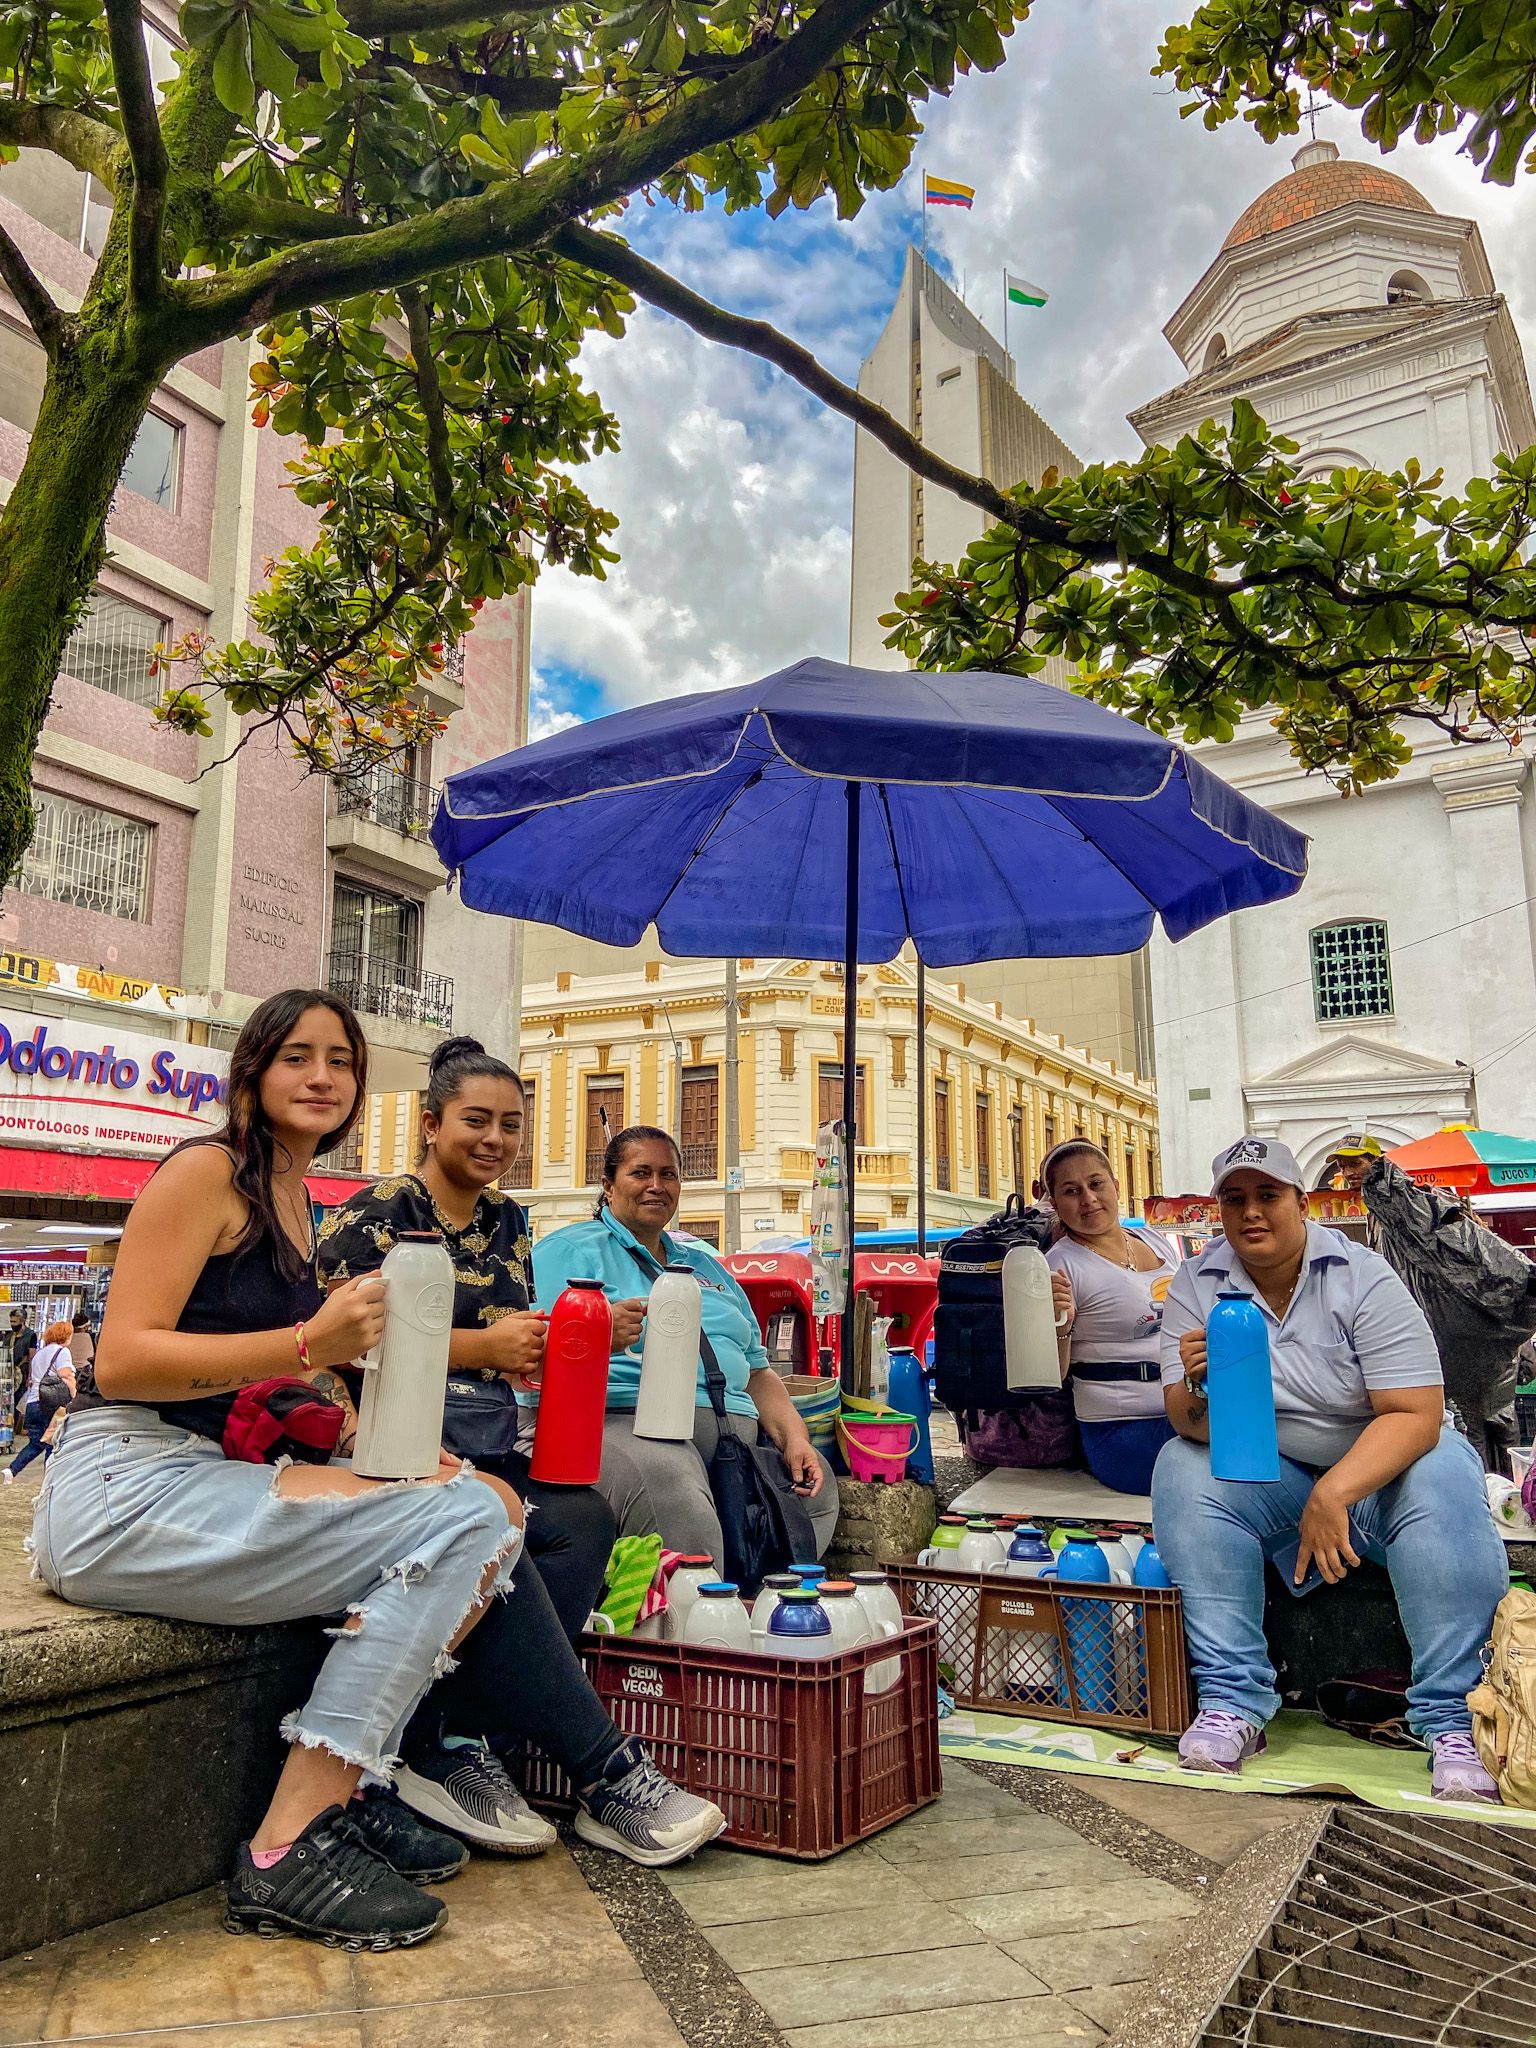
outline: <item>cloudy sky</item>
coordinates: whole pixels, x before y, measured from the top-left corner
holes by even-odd
[[[1211,136],[1149,72],[1175,0],[1039,0],[999,73],[961,80],[951,99],[931,104],[915,170],[896,192],[871,198],[855,222],[838,224],[828,203],[778,221],[634,207],[623,229],[647,254],[720,304],[777,323],[850,383],[888,314],[908,241],[922,234],[916,195],[922,168],[977,186],[974,210],[932,209],[929,245],[979,316],[998,329],[1004,263],[1048,288],[1050,305],[1009,322],[1021,390],[1085,460],[1133,455],[1138,445],[1124,415],[1182,375],[1160,329],[1249,199],[1288,170],[1294,140],[1269,149],[1240,123]],[[648,698],[741,682],[809,652],[846,658],[852,430],[766,366],[706,343],[667,317],[642,309],[623,342],[594,342],[586,367],[623,426],[623,450],[584,471],[586,487],[620,516],[621,565],[604,584],[550,572],[535,591],[533,734]],[[1474,215],[1522,332],[1536,337],[1536,271],[1526,257],[1536,228],[1536,188],[1492,189],[1448,141],[1426,150],[1406,144],[1389,161],[1441,211]],[[1328,110],[1318,128],[1348,155],[1373,155],[1345,115]]]

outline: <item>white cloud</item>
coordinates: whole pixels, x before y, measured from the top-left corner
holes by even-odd
[[[551,685],[538,670],[533,670],[530,679],[528,738],[530,742],[545,738],[583,722],[577,713],[561,708],[555,700]]]
[[[1050,290],[1050,306],[1009,320],[1021,389],[1084,459],[1134,455],[1139,444],[1123,416],[1183,376],[1160,327],[1211,260],[1232,220],[1257,193],[1287,172],[1295,141],[1267,148],[1245,123],[1207,134],[1198,118],[1182,122],[1172,88],[1149,77],[1164,13],[1129,0],[1040,0],[999,73],[960,81],[951,99],[930,105],[914,176],[840,227],[824,203],[807,219],[770,224],[633,206],[623,228],[662,264],[725,305],[772,320],[849,381],[884,323],[904,242],[922,231],[913,197],[922,167],[977,185],[974,211],[934,210],[929,230],[980,318],[1000,327],[1000,271],[1008,264]],[[705,343],[670,319],[642,310],[624,342],[594,341],[586,359],[594,384],[623,422],[623,451],[582,472],[587,488],[621,515],[622,564],[603,585],[557,572],[540,579],[535,598],[535,646],[541,667],[590,675],[615,705],[738,683],[811,652],[841,656],[847,647],[852,431],[765,365]],[[1536,280],[1523,260],[1536,222],[1536,188],[1488,188],[1451,142],[1400,149],[1387,161],[1442,211],[1476,217],[1517,320],[1536,334]],[[1329,110],[1318,125],[1348,156],[1375,156],[1347,115]]]

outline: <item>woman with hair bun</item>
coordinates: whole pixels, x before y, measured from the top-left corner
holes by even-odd
[[[1164,1411],[1159,1360],[1163,1302],[1176,1264],[1164,1241],[1152,1231],[1125,1226],[1121,1220],[1120,1191],[1108,1155],[1089,1141],[1074,1138],[1057,1145],[1042,1162],[1041,1179],[1057,1214],[1061,1233],[1046,1256],[1054,1276],[1057,1311],[1070,1315],[1060,1348],[1063,1376],[1070,1384],[1086,1462],[1093,1476],[1115,1492],[1148,1494],[1157,1453],[1174,1433]]]
[[[529,1458],[517,1449],[520,1416],[512,1381],[541,1371],[546,1323],[532,1308],[531,1251],[526,1213],[498,1184],[520,1154],[526,1105],[518,1073],[472,1037],[446,1039],[432,1053],[421,1115],[421,1152],[417,1172],[387,1177],[323,1219],[317,1236],[321,1276],[333,1287],[377,1270],[403,1232],[438,1232],[456,1270],[443,1448],[504,1482],[531,1505],[524,1541],[568,1638],[575,1640],[599,1596],[617,1526],[606,1502],[591,1488],[543,1487],[529,1478]],[[467,1772],[476,1759],[451,1749],[440,1776],[456,1778],[457,1790],[407,1784],[408,1795],[432,1801],[432,1817],[492,1847],[552,1840],[552,1831],[512,1791],[488,1750],[477,1757],[486,1784],[468,1785]],[[465,1814],[455,1810],[467,1790],[471,1805]],[[471,1824],[481,1807],[481,1832]]]

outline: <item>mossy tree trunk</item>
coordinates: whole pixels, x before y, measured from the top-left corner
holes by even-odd
[[[0,878],[13,878],[33,833],[31,770],[65,644],[90,596],[106,551],[106,523],[114,491],[166,363],[155,349],[126,345],[117,320],[87,326],[84,315],[66,324],[54,353],[26,459],[0,520]]]

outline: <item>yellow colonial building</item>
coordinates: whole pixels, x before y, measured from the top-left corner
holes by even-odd
[[[521,1070],[528,1088],[530,1115],[524,1156],[505,1184],[519,1189],[538,1234],[592,1212],[606,1128],[643,1121],[671,1130],[682,1146],[686,1187],[679,1220],[692,1232],[720,1244],[726,1211],[726,1008],[721,963],[655,957],[628,971],[578,976],[566,974],[523,987]],[[1045,1150],[1079,1132],[1101,1144],[1117,1164],[1127,1205],[1136,1207],[1158,1181],[1156,1093],[1153,1084],[965,993],[964,984],[927,983],[928,1217],[931,1226],[969,1221],[992,1212],[1015,1184],[1015,1156],[1026,1193]],[[738,969],[739,1182],[742,1244],[804,1233],[808,1220],[815,1129],[841,1113],[843,986],[842,969],[802,960],[741,960]],[[915,964],[903,961],[859,971],[859,1228],[911,1227],[916,1214],[917,997]],[[414,1125],[413,1102],[378,1103],[367,1143],[373,1171],[402,1164]]]

